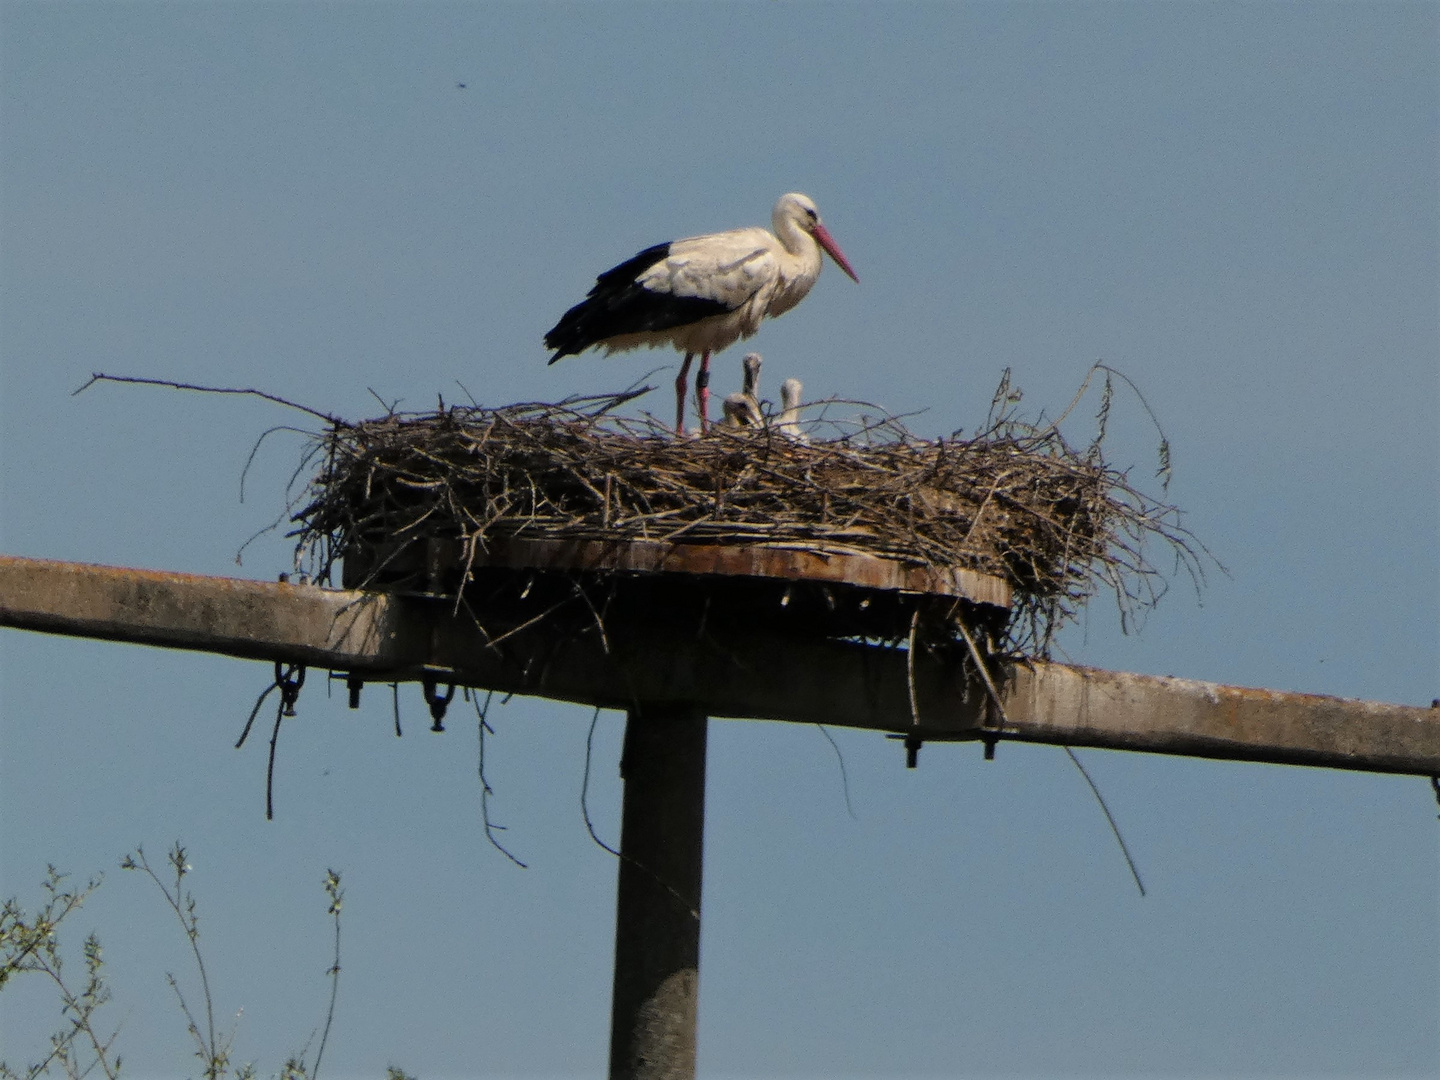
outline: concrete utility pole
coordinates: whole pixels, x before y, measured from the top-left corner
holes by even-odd
[[[610,1076],[648,1080],[678,1080],[695,1075],[707,720],[700,711],[684,706],[628,713],[621,767],[624,785],[617,901]]]
[[[400,594],[132,570],[0,556],[0,626],[327,668],[357,681],[436,681],[627,710],[610,1073],[615,1080],[683,1080],[694,1075],[707,715],[841,725],[900,734],[912,751],[926,741],[1023,741],[1434,776],[1440,773],[1440,710],[1104,671],[1043,661],[1000,666],[993,699],[958,662],[850,640],[780,635],[760,619],[742,629],[687,635],[643,619],[607,624],[602,635],[559,637],[534,619],[506,627],[487,619],[488,636],[449,603]],[[727,558],[709,549],[681,574],[755,572],[800,580],[844,573],[877,575],[863,587],[935,592],[979,604],[1008,604],[1003,583],[973,577],[923,581],[862,563],[807,566],[804,553],[782,552],[783,566],[757,564],[754,551]],[[630,573],[677,572],[648,547]]]

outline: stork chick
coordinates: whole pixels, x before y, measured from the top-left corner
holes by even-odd
[[[798,442],[808,443],[808,437],[801,427],[800,418],[800,407],[802,398],[803,386],[800,380],[792,377],[785,380],[781,388],[781,412],[777,420],[776,427],[781,434]]]
[[[751,351],[743,358],[743,387],[741,392],[728,395],[722,402],[725,423],[732,427],[763,427],[764,420],[758,397],[758,387],[762,358],[760,354]]]

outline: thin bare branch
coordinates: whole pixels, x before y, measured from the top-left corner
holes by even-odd
[[[835,753],[842,781],[842,791],[848,815],[854,820],[858,820],[851,801],[847,770],[841,749],[831,733],[823,724],[816,724],[815,726],[830,745]]]
[[[477,774],[481,784],[481,803],[483,828],[488,841],[512,862],[522,869],[528,868],[528,864],[522,861],[500,843],[494,831],[503,831],[508,827],[492,823],[489,813],[489,798],[494,792],[486,777],[485,760],[486,733],[494,734],[488,722],[488,713],[494,694],[493,690],[487,692],[484,704],[480,704],[478,693],[470,694],[478,719],[478,757]]]
[[[596,831],[588,809],[588,791],[593,751],[593,739],[601,710],[597,706],[592,716],[586,739],[585,761],[580,798],[582,813],[587,830],[594,843],[613,856],[620,857],[620,852],[600,839]]]
[[[338,417],[265,391],[249,388],[222,388],[155,378],[128,376],[116,376],[95,372],[86,383],[73,392],[72,396],[80,394],[97,382],[109,382],[157,386],[180,390],[212,394],[254,396],[293,409],[304,412],[338,428],[349,427],[348,422]]]
[[[1062,747],[1089,786],[1104,815],[1124,857],[1141,896],[1145,897],[1146,891],[1133,858],[1119,828],[1098,787],[1071,747]]]

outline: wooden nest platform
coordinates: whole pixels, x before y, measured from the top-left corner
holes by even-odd
[[[1054,428],[1036,429],[1002,418],[977,438],[920,439],[874,407],[831,402],[824,411],[861,414],[857,420],[816,420],[800,440],[776,429],[714,427],[703,437],[677,438],[655,420],[618,415],[633,394],[491,408],[471,406],[333,425],[314,447],[322,462],[297,514],[299,551],[317,577],[328,579],[339,561],[344,585],[406,591],[512,617],[570,606],[576,618],[596,623],[626,609],[638,619],[792,628],[798,633],[890,640],[951,638],[957,618],[981,633],[993,649],[1044,654],[1054,630],[1098,590],[1110,588],[1125,607],[1154,601],[1158,576],[1143,554],[1146,541],[1159,538],[1188,555],[1173,509],[1141,496],[1092,449],[1073,451]]]

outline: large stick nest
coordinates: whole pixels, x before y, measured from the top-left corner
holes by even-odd
[[[460,542],[467,566],[495,540],[510,538],[640,539],[705,544],[781,544],[984,572],[1009,581],[1016,599],[1005,642],[1012,651],[1044,655],[1056,630],[1099,590],[1113,591],[1124,618],[1153,603],[1165,586],[1147,551],[1157,541],[1193,574],[1201,569],[1175,509],[1142,494],[1102,460],[1098,440],[1083,452],[1070,447],[1055,425],[1033,426],[1015,420],[1002,393],[985,432],[972,438],[920,439],[873,406],[827,403],[825,413],[848,412],[859,419],[813,421],[803,442],[773,428],[714,428],[704,437],[678,438],[651,418],[628,418],[616,412],[634,393],[547,404],[451,407],[433,413],[392,415],[357,423],[334,423],[317,447],[324,461],[296,518],[301,551],[322,576],[343,555],[441,538]]]

